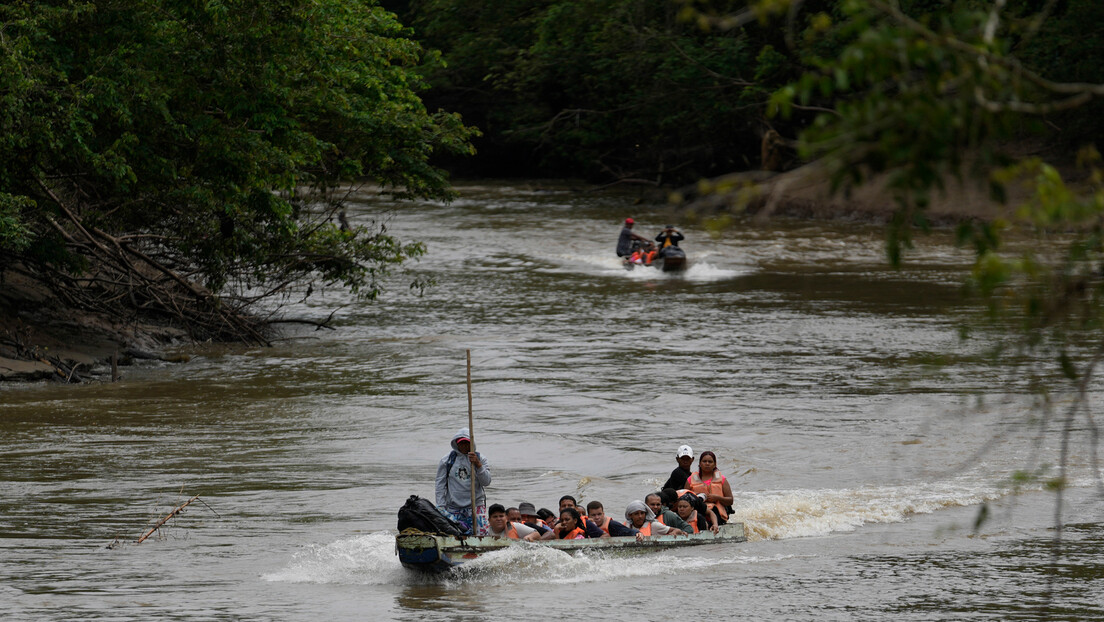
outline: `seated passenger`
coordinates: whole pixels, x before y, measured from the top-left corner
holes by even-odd
[[[606,535],[599,527],[580,513],[580,526],[585,529],[588,538],[599,538]],[[559,508],[561,512],[566,508],[573,508],[578,514],[577,502],[573,496],[565,495],[559,501]]]
[[[673,225],[667,225],[664,230],[659,233],[655,239],[660,245],[661,250],[660,253],[661,255],[670,247],[678,248],[678,243],[684,239],[684,235],[675,229]]]
[[[647,537],[654,535],[687,535],[685,531],[664,524],[656,520],[653,511],[642,501],[633,501],[627,507],[625,513],[629,526],[639,531],[642,536]]]
[[[488,509],[489,535],[498,538],[521,539],[531,541],[540,540],[540,533],[535,529],[520,523],[508,521],[506,509],[500,504],[493,504]]]
[[[538,513],[533,504],[527,502],[523,502],[519,504],[518,508],[522,518],[522,523],[529,527],[536,529],[544,540],[554,538],[553,530],[549,527],[539,518]]]
[[[695,496],[692,494],[685,494],[678,499],[675,506],[676,513],[691,526],[693,534],[699,533],[707,529],[717,533],[719,529],[711,512],[700,512],[695,507]]]
[[[537,511],[538,518],[550,529],[553,529],[557,521],[556,515],[550,510],[546,508],[542,508]]]
[[[693,529],[673,511],[664,507],[661,498],[660,493],[651,493],[645,497],[644,502],[646,506],[650,509],[658,522],[664,525],[676,528],[684,532],[689,532]]]
[[[507,520],[511,522],[523,522],[519,509],[515,507],[506,508]]]
[[[696,494],[692,491],[688,489],[670,490],[672,489],[665,489],[660,492],[665,506],[670,498],[672,504],[677,504],[678,500],[684,496],[688,496],[693,508],[701,515],[707,518],[710,525],[719,524],[715,511],[709,509],[704,499],[705,494]],[[669,506],[672,510],[677,510],[673,505]]]
[[[633,529],[613,520],[604,514],[604,508],[600,501],[591,501],[587,506],[587,511],[590,521],[596,524],[604,533],[603,537],[609,537],[632,536],[638,533],[638,529]]]
[[[659,493],[663,506],[670,510],[675,511],[675,505],[677,502],[679,496],[675,488],[665,487],[659,491]]]
[[[699,495],[705,495],[705,499],[708,509],[716,513],[719,524],[726,524],[728,517],[728,508],[733,502],[733,496],[728,480],[716,469],[717,461],[715,454],[711,451],[704,451],[700,456],[698,462],[699,471],[693,473],[686,481],[686,488]]]
[[[566,507],[561,510],[559,523],[557,523],[556,534],[556,539],[583,539],[588,537],[585,530],[581,525],[582,519],[578,511],[575,507]]]

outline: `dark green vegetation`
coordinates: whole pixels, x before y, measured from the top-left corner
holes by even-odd
[[[1091,101],[1046,115],[979,114],[972,88],[982,82],[993,87],[993,103],[1017,89],[1034,88],[1026,75],[995,76],[949,39],[970,45],[984,38],[992,2],[929,0],[880,3],[849,0],[763,1],[508,0],[494,4],[460,0],[384,0],[426,47],[440,50],[443,63],[429,68],[426,102],[459,112],[484,132],[476,158],[454,164],[477,174],[574,175],[601,182],[623,179],[676,184],[735,171],[761,168],[764,138],[772,127],[783,139],[769,170],[799,163],[790,145],[808,128],[806,159],[823,154],[828,136],[818,115],[839,115],[848,127],[833,123],[847,143],[890,142],[864,162],[884,169],[908,160],[923,177],[926,161],[959,158],[985,138],[1020,137],[1041,129],[1049,141],[1073,152],[1086,137],[1104,129],[1099,102]],[[985,48],[1060,82],[1104,82],[1104,44],[1093,33],[1104,17],[1100,4],[1089,0],[1010,0],[998,16],[994,38]],[[914,37],[894,19],[895,14],[933,32],[933,37]],[[776,114],[783,101],[787,115]]]
[[[602,182],[625,180],[669,183],[758,166],[761,137],[773,122],[764,117],[770,93],[797,75],[793,57],[784,53],[784,31],[776,27],[708,31],[680,17],[680,5],[671,1],[607,0],[508,0],[492,3],[464,0],[385,1],[426,47],[441,50],[443,63],[429,69],[428,78],[433,88],[425,96],[429,103],[459,112],[483,131],[477,159],[457,164],[479,174],[572,175]]]
[[[252,302],[309,282],[336,283],[370,297],[378,293],[378,278],[389,266],[422,253],[421,244],[396,240],[379,224],[351,228],[340,225],[346,181],[367,180],[399,195],[448,198],[450,192],[446,176],[428,163],[433,153],[468,153],[471,132],[454,114],[429,114],[415,93],[421,82],[412,69],[421,61],[421,51],[389,13],[372,4],[339,0],[189,1],[133,0],[86,2],[17,2],[0,4],[0,271],[42,283],[69,306],[125,317],[158,317],[185,326],[195,337],[263,341],[263,321],[244,312]]]

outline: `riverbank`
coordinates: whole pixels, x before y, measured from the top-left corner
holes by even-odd
[[[112,359],[120,366],[130,365],[137,359],[164,359],[157,351],[166,345],[184,340],[187,335],[182,331],[171,327],[71,309],[54,297],[41,285],[21,275],[8,272],[2,275],[0,291],[0,381],[27,381],[54,380],[64,382],[79,382],[91,379],[112,379]]]
[[[688,212],[704,215],[726,212],[746,212],[762,218],[777,216],[815,220],[843,220],[877,223],[888,223],[898,210],[887,175],[878,176],[849,192],[833,192],[831,181],[825,171],[815,162],[796,169],[780,173],[761,171],[747,171],[704,181],[675,191],[671,199]],[[951,226],[963,221],[975,219],[988,220],[1004,215],[1029,199],[1030,194],[1023,184],[1006,185],[1006,200],[1003,204],[992,198],[987,180],[957,179],[948,177],[940,190],[934,191],[924,212],[930,224],[936,226]],[[1078,179],[1076,170],[1065,174],[1066,179]]]

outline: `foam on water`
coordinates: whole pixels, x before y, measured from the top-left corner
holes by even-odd
[[[371,534],[337,541],[324,545],[314,545],[296,554],[292,562],[286,568],[262,575],[263,580],[278,582],[299,583],[381,584],[397,584],[405,582],[408,573],[399,563],[395,553],[395,532],[379,532]]]
[[[612,579],[680,574],[689,570],[733,564],[749,564],[767,560],[761,557],[731,554],[707,557],[688,549],[659,552],[584,552],[573,555],[554,549],[525,543],[486,554],[465,564],[448,575],[434,576],[404,569],[395,554],[395,531],[386,531],[311,547],[297,554],[292,562],[285,568],[263,575],[264,580],[273,582],[368,585],[400,585],[416,583],[442,582],[451,584],[482,583],[494,585],[516,583],[572,584],[604,581]]]
[[[683,275],[685,279],[696,282],[712,282],[730,279],[754,273],[755,269],[751,267],[743,267],[739,268],[727,267],[727,268],[716,266],[705,261],[693,261]]]
[[[996,486],[980,487],[975,483],[949,481],[894,487],[890,486],[837,490],[796,490],[765,493],[735,494],[733,519],[744,523],[749,540],[767,540],[826,535],[835,532],[850,532],[865,524],[900,522],[915,514],[928,514],[944,508],[972,506],[1010,494],[1009,489]]]
[[[516,583],[569,584],[597,582],[628,578],[682,574],[697,569],[715,568],[720,565],[750,564],[767,560],[761,557],[733,554],[722,556],[704,556],[691,549],[679,549],[662,552],[590,551],[570,555],[565,552],[537,545],[522,545],[508,548],[485,555],[459,568],[448,578],[449,582],[502,584]]]
[[[755,268],[751,266],[732,266],[722,267],[705,260],[705,256],[691,260],[689,267],[684,272],[663,272],[659,270],[641,266],[630,270],[625,269],[622,259],[605,252],[599,254],[587,254],[581,253],[549,257],[561,263],[555,267],[547,267],[542,270],[551,273],[576,273],[582,266],[583,271],[597,270],[600,274],[640,281],[679,279],[694,282],[717,282],[754,273]]]

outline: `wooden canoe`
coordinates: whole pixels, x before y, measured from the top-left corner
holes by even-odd
[[[485,536],[479,537],[455,537],[408,530],[396,536],[396,550],[403,567],[426,572],[444,572],[477,558],[481,555],[513,546],[549,547],[570,553],[581,550],[631,551],[665,549],[701,545],[744,542],[746,538],[742,523],[730,523],[722,526],[717,534],[708,531],[686,536],[650,536],[638,542],[634,536],[569,540],[556,540],[529,542]]]

